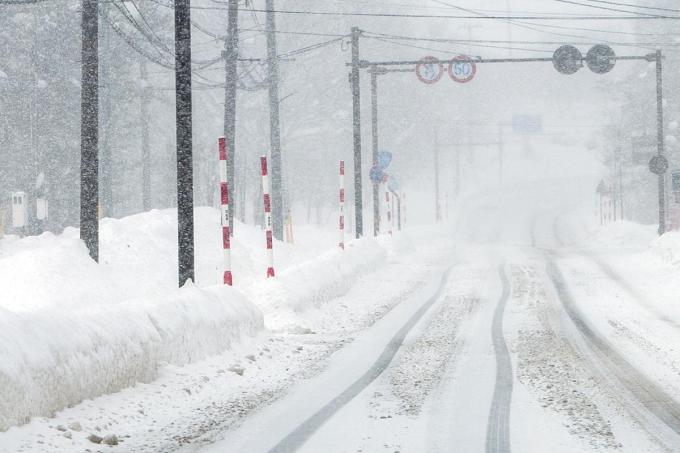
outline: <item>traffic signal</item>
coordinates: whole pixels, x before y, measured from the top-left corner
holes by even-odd
[[[583,65],[582,61],[583,59],[581,52],[576,47],[569,45],[563,45],[554,52],[553,59],[553,65],[557,71],[563,74],[570,75],[576,73]]]
[[[609,46],[603,45],[594,45],[588,52],[586,58],[586,62],[591,71],[598,74],[604,74],[612,70],[616,62],[616,56],[613,50]]]
[[[616,59],[615,53],[609,46],[603,45],[596,45],[591,48],[584,59],[581,52],[575,47],[570,45],[563,45],[556,50],[553,55],[553,64],[556,70],[563,74],[570,75],[576,73],[583,65],[583,60],[585,60],[587,65],[592,72],[599,74],[605,74],[612,70],[615,65]]]

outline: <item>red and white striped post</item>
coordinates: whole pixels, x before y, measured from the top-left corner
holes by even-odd
[[[231,238],[230,225],[229,194],[227,178],[227,149],[225,137],[220,137],[218,141],[219,147],[219,160],[221,207],[221,219],[223,243],[224,265],[224,273],[223,280],[225,285],[232,286],[233,284],[231,267],[230,244],[230,236]]]
[[[392,214],[391,207],[389,190],[387,185],[385,182],[385,197],[386,201],[387,217],[388,235],[392,235]]]
[[[397,216],[396,214],[395,203],[395,194],[392,193],[390,199],[391,197],[391,230],[395,232],[395,220]]]
[[[345,246],[344,241],[344,228],[345,206],[345,163],[341,159],[340,164],[340,171],[339,173],[340,177],[339,181],[340,185],[339,194],[339,237],[340,235],[339,247],[344,250]]]
[[[269,182],[267,166],[267,158],[262,155],[261,160],[262,187],[264,203],[264,215],[268,261],[267,278],[275,277],[273,254],[273,238],[272,227],[271,204],[271,197],[269,191]]]

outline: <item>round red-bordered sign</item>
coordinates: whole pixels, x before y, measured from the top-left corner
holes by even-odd
[[[437,82],[442,78],[444,71],[443,65],[437,57],[430,56],[426,56],[417,63],[416,68],[416,74],[420,81],[426,84],[433,84]]]
[[[448,72],[451,79],[456,82],[461,83],[468,83],[475,77],[477,70],[476,63],[469,61],[464,61],[472,59],[469,57],[464,55],[460,55],[453,59],[449,65]]]

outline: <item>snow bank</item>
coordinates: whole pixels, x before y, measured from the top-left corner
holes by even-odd
[[[262,313],[234,290],[216,287],[203,290],[191,285],[172,295],[152,300],[139,299],[111,305],[97,303],[70,309],[50,308],[30,313],[14,312],[0,308],[0,431],[25,422],[32,416],[47,416],[63,408],[89,398],[116,391],[139,382],[148,382],[156,378],[159,367],[164,363],[183,365],[223,351],[244,335],[252,335],[262,328]]]
[[[275,279],[267,281],[263,284],[251,287],[247,293],[251,299],[256,301],[265,313],[268,328],[279,329],[294,324],[295,314],[313,307],[317,307],[331,299],[341,296],[349,290],[358,277],[386,260],[388,255],[388,250],[373,239],[363,239],[348,243],[344,252],[338,248],[324,253],[317,258],[288,268]]]
[[[184,365],[223,351],[247,335],[256,335],[266,325],[276,327],[295,324],[296,313],[319,305],[348,291],[356,278],[388,259],[397,247],[408,250],[407,239],[368,239],[348,242],[345,253],[337,249],[337,231],[305,226],[297,228],[299,243],[293,244],[274,243],[277,279],[266,280],[265,233],[257,227],[236,224],[237,235],[232,244],[235,288],[221,286],[222,266],[221,233],[218,210],[200,207],[196,212],[196,263],[197,285],[189,284],[180,290],[176,288],[176,210],[153,211],[117,220],[104,218],[101,223],[100,265],[90,259],[76,229],[68,229],[59,235],[47,233],[37,237],[18,238],[10,235],[0,242],[0,430],[25,422],[32,416],[46,416],[81,401],[155,379],[163,364]]]
[[[677,268],[680,267],[680,232],[676,231],[672,231],[654,239],[651,243],[651,251],[659,257],[663,261],[672,265]]]
[[[646,248],[657,236],[657,225],[644,225],[628,221],[617,221],[597,229],[593,233],[592,239],[598,246],[605,247],[621,247]]]

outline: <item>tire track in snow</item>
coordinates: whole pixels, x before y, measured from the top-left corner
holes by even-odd
[[[649,379],[633,365],[593,328],[588,324],[577,307],[563,275],[556,264],[554,254],[546,257],[548,274],[553,283],[562,306],[570,319],[585,341],[589,349],[598,359],[599,370],[603,377],[620,389],[625,391],[622,396],[629,402],[637,418],[645,425],[650,435],[672,451],[680,451],[680,404],[662,387]],[[636,291],[602,261],[591,255],[583,255],[590,259],[613,281],[626,292],[640,303],[647,306],[640,298],[636,297]],[[559,215],[553,223],[553,235],[561,247],[564,243],[558,231]]]
[[[401,347],[407,335],[433,305],[440,299],[452,268],[448,268],[442,277],[438,288],[434,295],[423,304],[399,330],[390,341],[372,366],[364,374],[341,393],[310,417],[297,428],[280,441],[271,449],[269,453],[284,453],[297,451],[318,429],[358,395],[386,370]]]
[[[667,447],[674,449],[680,448],[680,404],[669,394],[657,384],[651,381],[617,351],[585,321],[575,302],[562,273],[552,259],[548,259],[547,270],[554,285],[559,299],[565,311],[578,331],[586,342],[587,346],[597,359],[601,374],[616,386],[627,391],[631,398],[631,407],[650,429],[650,434]]]
[[[511,453],[509,422],[510,418],[510,410],[514,377],[510,355],[503,334],[503,318],[506,305],[510,295],[510,283],[505,271],[505,264],[500,264],[499,273],[503,286],[501,298],[494,313],[492,324],[492,338],[496,360],[496,380],[493,398],[488,419],[486,443],[486,453]]]

